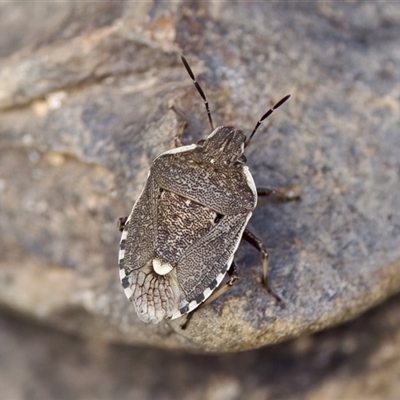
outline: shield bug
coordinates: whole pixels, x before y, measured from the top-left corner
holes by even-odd
[[[204,102],[212,131],[207,138],[195,144],[181,146],[162,153],[152,162],[147,181],[129,216],[120,219],[119,226],[122,233],[119,254],[120,279],[126,295],[134,304],[138,317],[145,322],[158,323],[164,319],[174,319],[193,311],[203,303],[212,301],[235,283],[238,277],[234,257],[242,237],[261,252],[263,260],[262,282],[267,288],[268,254],[263,242],[245,228],[257,203],[258,195],[269,195],[277,192],[271,189],[257,189],[246,163],[244,150],[262,122],[288,99],[288,94],[261,117],[248,138],[237,128],[226,126],[214,127],[207,99],[183,55],[182,62]],[[227,274],[229,278],[225,284],[220,285]]]

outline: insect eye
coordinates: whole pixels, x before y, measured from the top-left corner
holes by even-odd
[[[199,146],[203,146],[205,142],[205,141],[206,140],[202,139],[198,141],[197,144]]]
[[[238,162],[243,163],[245,164],[247,161],[247,159],[245,155],[243,154],[238,158]]]
[[[216,213],[216,215],[214,219],[214,223],[217,224],[221,221],[224,216],[223,214]]]

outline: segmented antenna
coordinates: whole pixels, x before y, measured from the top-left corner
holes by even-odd
[[[204,102],[206,109],[211,128],[213,130],[215,129],[214,128],[208,102],[204,93],[202,89],[196,79],[187,61],[183,55],[181,57],[182,62],[184,65],[197,90],[202,98]]]
[[[290,94],[289,94],[284,97],[277,103],[264,114],[257,123],[247,141],[246,142],[244,147],[248,147],[247,146],[251,140],[258,128],[264,120],[268,118],[273,112],[283,104],[290,98]]]

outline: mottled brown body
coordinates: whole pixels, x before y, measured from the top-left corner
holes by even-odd
[[[246,163],[244,150],[262,122],[291,96],[286,96],[262,116],[248,138],[241,131],[231,127],[214,128],[207,100],[183,55],[182,61],[204,102],[212,131],[207,138],[189,146],[183,146],[164,152],[153,161],[145,187],[135,204],[129,217],[120,219],[122,234],[119,255],[120,279],[126,295],[134,304],[139,318],[145,322],[159,323],[165,318],[174,319],[192,311],[207,300],[212,301],[237,281],[238,277],[233,259],[242,236],[261,252],[263,259],[263,283],[267,288],[268,254],[262,242],[245,228],[257,203],[257,190]],[[228,271],[230,278],[225,286],[216,291]],[[269,188],[259,193],[263,195],[277,192]]]
[[[242,132],[230,127],[218,127],[205,140],[196,145],[185,146],[163,153],[153,161],[146,185],[124,226],[119,259],[121,280],[128,298],[132,300],[142,321],[157,323],[166,318],[173,319],[191,311],[208,298],[221,282],[230,266],[248,220],[257,202],[257,194],[251,174],[241,158],[246,138]]]

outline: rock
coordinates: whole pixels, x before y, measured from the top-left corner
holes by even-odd
[[[396,399],[400,389],[399,375],[400,371],[400,295],[382,306],[374,309],[356,320],[318,334],[299,338],[290,342],[237,354],[185,354],[181,352],[131,346],[109,346],[94,338],[84,341],[5,315],[0,316],[0,398],[9,399],[41,398],[74,399],[102,398],[107,399],[215,399],[302,399],[306,400],[325,399],[348,399],[357,400]]]
[[[336,8],[325,3],[317,6],[246,3],[226,6],[215,3],[199,6],[176,3],[112,4],[106,19],[104,5],[88,7],[66,2],[64,23],[54,34],[50,17],[30,44],[23,42],[16,27],[12,33],[17,40],[5,40],[0,51],[0,185],[1,207],[0,305],[69,332],[112,341],[209,352],[243,351],[313,332],[353,318],[400,290],[400,200],[399,71],[398,46],[400,6],[364,3]],[[302,201],[282,204],[269,200],[260,201],[249,226],[262,238],[270,252],[270,286],[285,299],[280,305],[260,286],[261,256],[246,244],[240,247],[236,257],[240,275],[239,283],[214,303],[196,312],[186,331],[180,328],[181,320],[151,326],[141,323],[123,293],[118,278],[117,260],[119,233],[116,228],[117,218],[128,214],[145,181],[152,158],[172,146],[174,136],[184,128],[183,142],[190,143],[210,133],[204,108],[179,60],[180,52],[186,54],[207,95],[216,124],[233,125],[249,131],[267,108],[288,92],[293,97],[263,125],[246,151],[248,163],[258,186],[301,188]],[[49,9],[41,5],[44,15]]]

